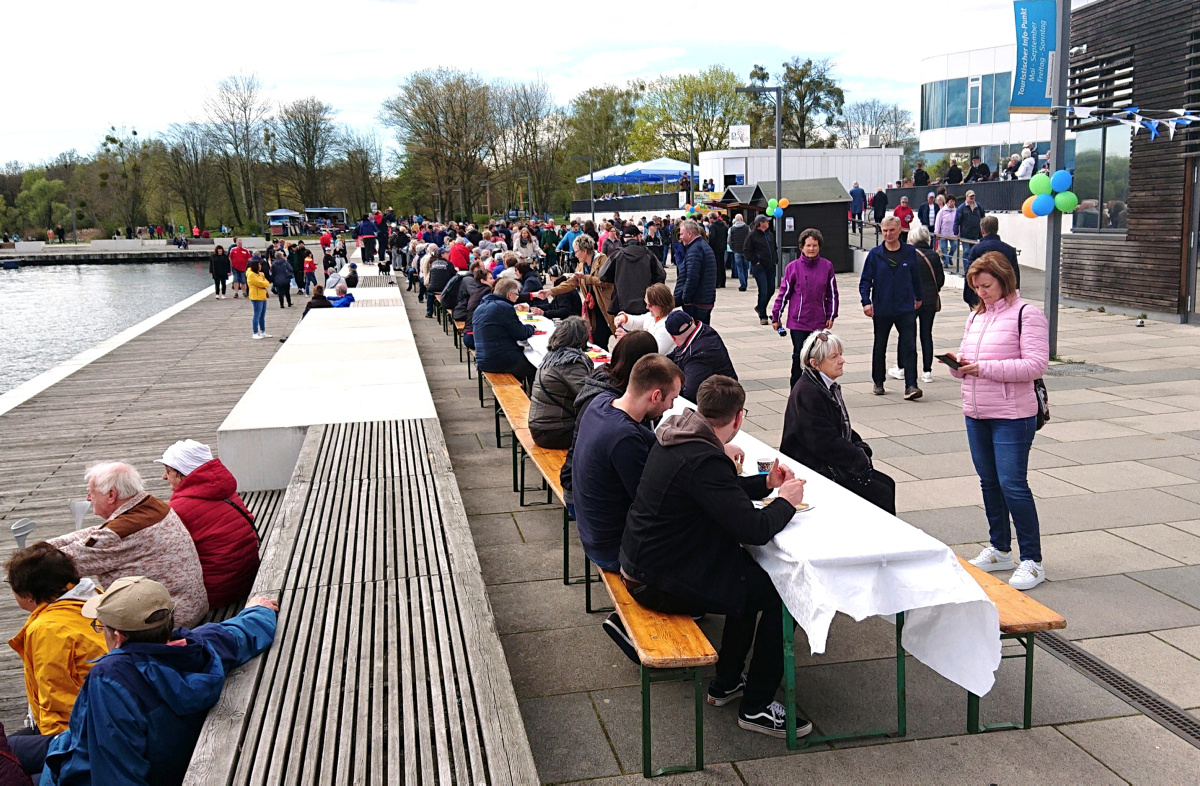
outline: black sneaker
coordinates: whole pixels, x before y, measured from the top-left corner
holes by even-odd
[[[709,704],[720,707],[724,706],[736,698],[742,696],[745,684],[745,675],[741,675],[734,686],[728,690],[720,688],[716,679],[710,681],[707,694],[707,700]]]
[[[604,631],[617,645],[626,656],[636,665],[640,665],[640,660],[633,644],[628,636],[617,612],[613,612],[608,616],[603,624]]]
[[[924,392],[918,387],[913,386],[906,389],[904,396],[904,400],[908,401],[912,401],[920,399]]]
[[[761,710],[747,713],[739,708],[738,723],[741,728],[780,738],[786,738],[786,718],[784,706],[776,701]],[[812,729],[812,723],[797,712],[796,718],[797,738],[808,735]]]
[[[872,389],[873,395],[885,395],[886,391],[883,385],[879,384],[875,384]]]

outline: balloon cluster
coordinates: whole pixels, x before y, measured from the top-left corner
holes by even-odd
[[[786,198],[776,200],[773,198],[768,201],[767,210],[767,214],[776,218],[782,218],[784,210],[790,205],[790,201]]]
[[[695,216],[697,211],[696,212],[695,206],[689,203],[684,205],[687,217],[691,218]]]
[[[1066,170],[1058,170],[1052,175],[1040,172],[1029,181],[1029,188],[1032,195],[1026,199],[1021,208],[1022,213],[1029,218],[1047,216],[1056,209],[1062,213],[1071,213],[1078,207],[1079,201],[1077,195],[1070,191],[1073,181],[1071,173]]]

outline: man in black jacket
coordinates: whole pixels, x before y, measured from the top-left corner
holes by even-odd
[[[658,443],[651,448],[625,528],[620,553],[621,574],[633,598],[642,606],[665,613],[718,613],[726,616],[715,676],[708,689],[708,703],[721,707],[740,696],[739,726],[780,738],[785,735],[787,709],[773,700],[783,675],[782,602],[769,577],[740,544],[765,545],[789,523],[803,498],[803,484],[786,466],[776,465],[769,474],[741,477],[724,449],[739,431],[743,418],[744,390],[734,379],[718,376],[707,379],[698,394],[698,410],[667,418],[657,431]],[[776,487],[780,498],[758,510],[751,501],[766,497]],[[808,734],[812,724],[797,717],[798,734]],[[743,670],[753,641],[755,650],[744,678]]]
[[[641,232],[635,221],[627,221],[622,232],[623,244],[604,262],[598,274],[601,281],[614,284],[614,292],[610,303],[609,314],[615,314],[622,311],[635,316],[647,313],[644,295],[646,289],[654,283],[666,283],[666,273],[660,261],[640,242]]]
[[[924,168],[924,161],[918,161],[913,176],[913,185],[919,187],[928,186],[930,181],[929,174]]]
[[[983,236],[972,248],[968,256],[967,262],[963,270],[964,281],[972,263],[986,253],[993,251],[1003,254],[1013,268],[1016,279],[1017,288],[1020,289],[1020,272],[1015,248],[1001,240],[998,234],[999,222],[995,216],[985,216],[979,220],[980,230]],[[978,302],[978,297],[974,290],[967,286],[963,292],[964,300],[972,309]]]
[[[681,395],[693,402],[703,382],[713,375],[723,375],[736,380],[737,376],[722,339],[713,328],[695,320],[685,312],[675,310],[666,318],[666,328],[677,347],[667,357],[683,370],[685,379]]]
[[[716,274],[717,264],[711,248],[704,239],[699,223],[692,219],[686,219],[678,224],[679,240],[683,247],[682,258],[677,260],[677,279],[674,295],[677,306],[698,321],[710,324],[716,297]]]
[[[710,221],[708,229],[708,242],[713,252],[716,262],[716,288],[724,288],[726,283],[726,274],[725,259],[728,246],[728,227],[719,214],[714,212],[710,214]]]
[[[745,222],[742,215],[738,214],[728,232],[728,246],[733,255],[733,273],[739,280],[739,291],[747,291],[747,268],[744,253],[744,246],[751,227]]]
[[[971,157],[971,166],[964,181],[969,183],[980,182],[985,182],[989,180],[991,176],[990,168],[986,163],[982,163],[980,157],[976,155]]]
[[[760,214],[755,218],[753,226],[747,235],[743,249],[743,254],[758,287],[758,296],[755,309],[759,316],[761,325],[768,324],[766,309],[774,288],[776,268],[776,257],[775,250],[767,232],[770,221],[766,215]]]

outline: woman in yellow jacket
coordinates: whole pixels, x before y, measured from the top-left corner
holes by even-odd
[[[19,606],[31,613],[22,629],[8,644],[22,658],[27,695],[33,727],[9,733],[10,746],[27,771],[39,770],[51,738],[67,729],[75,699],[94,661],[107,652],[104,638],[80,612],[84,602],[99,593],[92,580],[81,577],[73,560],[57,548],[43,541],[15,552],[6,565],[7,579]]]
[[[253,307],[252,330],[252,339],[260,339],[270,337],[265,331],[265,323],[266,303],[270,284],[262,272],[261,261],[253,260],[248,264],[247,278],[249,289],[249,298]]]

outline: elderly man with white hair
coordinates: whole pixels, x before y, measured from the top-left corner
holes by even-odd
[[[103,524],[63,535],[48,541],[75,561],[81,575],[94,576],[104,588],[123,576],[145,576],[164,583],[177,603],[177,621],[185,627],[194,627],[209,610],[202,568],[193,539],[179,517],[168,504],[147,493],[142,478],[135,468],[126,463],[109,462],[93,465],[85,474],[89,499],[96,515],[105,520]]]

